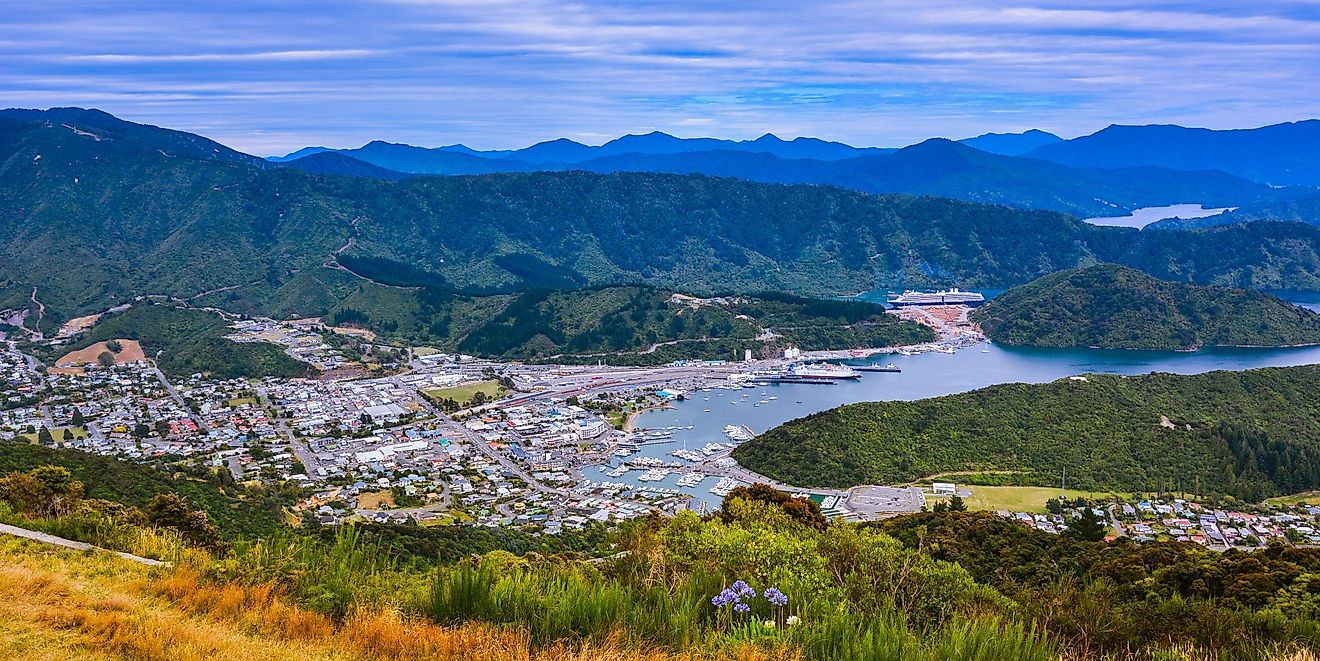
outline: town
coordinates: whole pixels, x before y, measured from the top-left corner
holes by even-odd
[[[134,461],[185,461],[224,471],[237,482],[295,486],[302,495],[295,509],[307,521],[330,526],[353,520],[394,523],[524,526],[544,534],[682,509],[708,510],[735,487],[761,482],[817,502],[827,516],[848,520],[868,520],[937,507],[951,496],[970,497],[978,487],[945,483],[824,489],[797,488],[745,470],[728,453],[756,433],[745,426],[726,426],[721,438],[692,446],[675,440],[691,426],[638,428],[635,416],[690,396],[754,406],[773,405],[778,396],[754,393],[772,380],[802,381],[801,352],[791,349],[779,360],[681,362],[652,368],[504,364],[416,347],[408,350],[372,345],[372,338],[354,334],[352,341],[310,319],[290,322],[232,317],[233,342],[269,342],[321,371],[320,378],[211,379],[197,373],[171,381],[131,342],[108,361],[105,352],[75,352],[46,369],[7,340],[0,355],[4,406],[0,412],[0,438],[21,439]],[[1051,500],[1046,511],[997,511],[1000,515],[1052,534],[1067,531],[1069,521],[1087,507],[1105,522],[1110,536],[1137,540],[1180,539],[1215,548],[1260,548],[1275,540],[1299,544],[1320,543],[1320,509],[1306,505],[1221,507],[1170,496],[1149,499]],[[941,329],[941,343],[899,350],[949,352],[980,339],[961,316],[910,307],[902,311]],[[363,369],[363,351],[398,357],[389,365]],[[822,352],[813,358],[848,357],[848,353]],[[676,487],[659,483],[676,474]]]

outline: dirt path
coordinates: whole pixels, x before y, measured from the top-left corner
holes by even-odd
[[[33,325],[33,330],[28,331],[33,340],[40,340],[45,339],[40,329],[40,325],[44,317],[45,311],[45,305],[37,299],[37,287],[34,285],[30,299],[37,307],[37,312],[36,319]]]
[[[39,542],[81,551],[98,550],[113,554],[127,560],[149,566],[158,567],[169,566],[169,563],[142,557],[131,554],[101,548],[82,542],[75,541],[36,531],[29,530],[0,523],[0,533],[7,534],[28,539]]]

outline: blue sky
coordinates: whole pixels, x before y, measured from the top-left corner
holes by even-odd
[[[752,138],[769,131],[784,137],[811,135],[863,145],[898,146],[932,136],[958,137],[1039,127],[1068,136],[1089,133],[1112,123],[1176,123],[1217,128],[1244,127],[1320,116],[1320,0],[1201,2],[932,0],[827,2],[740,1],[355,0],[312,2],[101,0],[0,1],[0,107],[84,106],[101,108],[127,119],[198,132],[254,154],[282,153],[305,145],[356,146],[374,138],[431,146],[461,142],[477,148],[509,148],[561,136],[595,144],[625,133],[661,130],[679,135]]]

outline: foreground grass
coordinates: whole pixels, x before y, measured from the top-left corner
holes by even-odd
[[[358,610],[339,621],[292,605],[270,585],[251,586],[203,584],[190,569],[153,570],[101,553],[83,553],[59,549],[16,538],[0,537],[0,659],[35,661],[82,659],[93,661],[199,661],[215,659],[248,659],[260,661],[399,661],[407,659],[470,661],[696,661],[701,658],[598,642],[585,649],[559,643],[533,650],[527,632],[476,623],[444,628],[388,609]],[[772,655],[750,648],[738,651],[737,658],[756,661],[794,657],[783,652]]]

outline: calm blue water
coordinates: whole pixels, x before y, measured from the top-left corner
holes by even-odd
[[[861,380],[828,385],[776,384],[752,389],[693,392],[687,401],[674,403],[674,409],[649,412],[639,416],[638,426],[649,428],[694,425],[694,429],[677,432],[670,443],[644,446],[639,455],[675,460],[667,453],[684,446],[699,450],[706,442],[724,442],[723,428],[727,425],[746,425],[759,433],[790,420],[844,404],[866,401],[911,400],[963,392],[995,384],[1014,382],[1041,383],[1083,373],[1145,374],[1154,371],[1189,374],[1218,370],[1241,370],[1261,367],[1320,364],[1320,347],[1285,349],[1206,349],[1194,352],[1161,352],[1114,350],[1014,348],[985,343],[950,354],[882,355],[868,361],[849,361],[855,364],[892,363],[902,368],[902,373],[863,373]],[[585,474],[588,480],[636,483],[637,470],[622,478],[610,478],[590,467]],[[717,504],[718,500],[707,492],[717,482],[712,477],[697,488],[682,490]],[[1310,294],[1309,302],[1305,296],[1289,295],[1288,299],[1314,309],[1320,306],[1320,294]],[[678,475],[672,475],[663,481],[649,484],[675,489]],[[760,406],[754,404],[771,396],[778,398]]]

